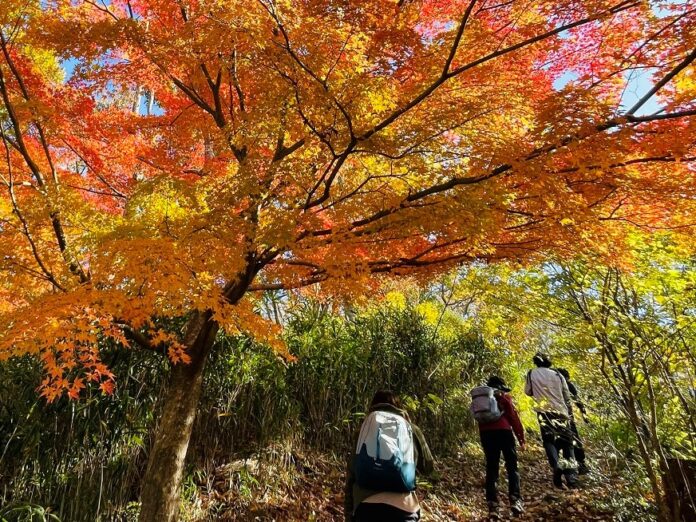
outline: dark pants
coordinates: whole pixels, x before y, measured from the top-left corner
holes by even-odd
[[[584,464],[586,459],[583,443],[578,431],[577,426],[574,420],[571,420],[570,423],[571,431],[573,435],[574,454],[578,464]]]
[[[372,503],[364,503],[360,503],[354,515],[353,522],[418,522],[420,519],[420,511],[413,513],[407,512],[386,504]]]
[[[542,440],[549,464],[554,472],[554,481],[556,485],[560,485],[561,477],[565,475],[568,485],[574,485],[577,480],[577,473],[573,441],[573,435],[569,420],[561,414],[549,412],[539,412],[538,417]],[[567,462],[566,466],[572,465],[572,467],[564,467],[559,466],[560,455]]]
[[[508,491],[510,499],[520,499],[520,476],[518,470],[518,465],[516,447],[512,430],[504,429],[499,430],[481,431],[480,435],[482,447],[486,458],[486,497],[487,501],[497,501],[497,483],[499,475],[500,455],[503,455],[507,472],[508,480]]]

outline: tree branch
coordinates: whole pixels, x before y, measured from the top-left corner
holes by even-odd
[[[44,188],[46,184],[39,168],[31,156],[24,141],[21,126],[13,105],[10,99],[9,92],[1,67],[0,68],[0,94],[14,130],[16,144],[18,149],[40,188]],[[52,209],[49,215],[60,252],[61,252],[71,272],[78,277],[81,283],[87,282],[89,278],[79,263],[69,258],[67,250],[67,241],[62,224],[56,211]],[[3,37],[0,42],[4,55],[11,69],[16,76],[17,73]],[[28,100],[28,94],[20,77],[16,77],[24,97]],[[3,139],[4,144],[8,141]]]
[[[65,288],[58,282],[56,278],[43,261],[40,255],[37,247],[30,232],[28,223],[20,209],[14,193],[14,189],[15,183],[13,179],[13,171],[11,161],[10,150],[7,144],[7,140],[2,140],[5,149],[7,166],[9,175],[9,180],[4,180],[8,188],[10,198],[14,212],[22,226],[23,233],[27,239],[34,258],[41,271],[49,282],[58,290],[65,292]],[[4,130],[0,127],[0,133],[4,139]]]
[[[447,76],[456,54],[467,23],[473,8],[477,0],[470,0],[469,4],[467,7],[458,27],[457,32],[448,57],[443,68],[442,75]]]
[[[675,67],[650,89],[637,103],[626,112],[625,116],[631,116],[639,109],[663,87],[673,79],[678,74],[692,63],[696,58],[696,49],[695,47],[689,55],[688,55]]]
[[[425,100],[442,85],[445,81],[473,68],[504,55],[511,53],[525,47],[572,29],[637,6],[642,2],[626,0],[605,11],[558,27],[554,29],[489,54],[481,58],[441,75],[428,87],[415,98],[402,107],[396,110],[381,122],[359,136],[357,141],[363,141],[385,128]]]
[[[114,324],[123,330],[126,337],[138,344],[141,348],[166,356],[167,354],[166,346],[161,343],[154,345],[148,336],[134,328],[124,321],[116,319],[114,320]]]

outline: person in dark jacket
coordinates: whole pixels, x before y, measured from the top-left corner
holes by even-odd
[[[589,473],[589,468],[586,462],[586,456],[582,439],[580,437],[574,415],[570,418],[570,426],[574,439],[574,448],[575,458],[578,464],[578,473],[582,475]],[[571,381],[568,370],[564,368],[557,368],[557,371],[565,378],[573,402],[580,413],[585,423],[589,425],[589,420],[587,417],[587,412],[584,403],[580,400],[579,391],[575,383]]]
[[[577,473],[577,462],[575,458],[573,439],[573,434],[570,427],[570,421],[572,417],[572,407],[570,394],[565,378],[556,370],[552,368],[552,363],[548,356],[538,352],[532,359],[536,367],[527,373],[525,388],[525,394],[534,398],[540,430],[541,437],[548,461],[553,473],[553,484],[555,488],[564,489],[563,481],[564,477],[568,488],[578,488]]]
[[[486,461],[486,483],[485,490],[489,513],[493,517],[497,517],[499,508],[497,496],[497,485],[501,452],[504,458],[508,479],[508,493],[511,509],[514,515],[518,515],[524,512],[522,499],[515,438],[519,442],[521,451],[525,449],[525,439],[524,430],[509,393],[510,389],[500,377],[493,375],[488,380],[486,385],[494,389],[494,394],[500,411],[503,415],[495,422],[479,423],[480,438]]]
[[[357,436],[349,457],[347,477],[345,487],[344,513],[346,522],[416,522],[420,520],[420,507],[418,498],[415,492],[400,492],[369,490],[359,486],[356,481],[354,467],[354,460],[357,441]],[[407,413],[400,408],[398,397],[391,391],[383,390],[377,392],[372,399],[368,414],[375,411],[384,411],[400,415],[410,423],[413,435],[416,467],[417,471],[426,475],[431,473],[433,469],[433,458],[422,432],[415,424],[411,423]]]

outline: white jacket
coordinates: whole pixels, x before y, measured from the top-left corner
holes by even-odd
[[[567,417],[571,416],[570,401],[570,394],[566,381],[562,375],[554,369],[541,367],[537,367],[528,372],[525,387],[525,393],[535,399],[536,405],[535,409],[539,412],[552,412],[559,413]]]

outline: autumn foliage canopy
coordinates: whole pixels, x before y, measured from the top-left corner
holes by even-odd
[[[447,0],[1,0],[0,17],[0,359],[31,353],[43,361],[47,373],[41,391],[50,400],[64,393],[76,398],[90,382],[110,393],[114,377],[101,360],[98,347],[110,343],[164,351],[175,364],[190,361],[191,330],[172,331],[163,318],[187,320],[197,314],[229,332],[245,331],[283,350],[275,326],[254,311],[258,291],[319,287],[324,294],[352,298],[370,291],[383,276],[402,275],[426,278],[468,260],[529,259],[553,251],[563,256],[590,249],[607,258],[621,258],[626,227],[690,229],[696,194],[696,11],[689,3],[606,0],[463,1]],[[637,71],[652,81],[636,100],[625,102]]]

